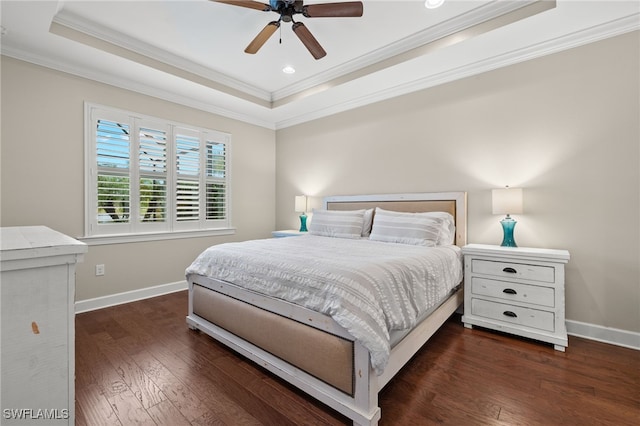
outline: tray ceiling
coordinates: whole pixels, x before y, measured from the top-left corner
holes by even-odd
[[[556,1],[448,0],[439,9],[426,9],[423,1],[364,1],[364,15],[360,18],[300,18],[327,51],[327,57],[315,61],[285,22],[255,56],[244,53],[244,48],[268,22],[277,18],[277,14],[203,0],[163,1],[1,1],[0,6],[2,33],[2,54],[273,129],[286,127],[367,104],[627,32],[640,29],[640,3],[631,0],[621,1],[560,0]],[[295,73],[287,74],[282,71],[285,66],[295,67]],[[309,0],[305,4],[326,3]]]

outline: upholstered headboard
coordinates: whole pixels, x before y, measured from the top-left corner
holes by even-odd
[[[465,245],[467,240],[466,233],[466,192],[439,192],[435,193],[382,194],[376,195],[335,196],[325,197],[322,206],[328,210],[354,210],[378,207],[387,210],[405,212],[424,212],[441,211],[450,213],[455,218],[456,228],[455,244],[461,247]]]

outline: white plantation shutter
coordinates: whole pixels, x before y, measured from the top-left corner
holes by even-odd
[[[167,152],[167,132],[162,125],[142,122],[138,130],[139,139],[138,159],[139,181],[138,193],[139,205],[139,221],[144,224],[162,224],[167,223],[167,189],[168,175]]]
[[[176,150],[176,222],[195,222],[200,220],[200,193],[201,189],[200,184],[201,158],[202,152],[200,138],[197,132],[187,129],[177,128],[175,140]]]
[[[87,193],[87,236],[93,236],[222,229],[230,229],[229,189],[230,175],[229,155],[230,135],[215,131],[187,127],[149,117],[142,118],[135,114],[98,106],[87,105],[86,111]]]
[[[217,221],[224,220],[227,214],[227,199],[226,195],[227,191],[226,179],[227,175],[227,144],[221,141],[219,137],[217,141],[211,140],[206,141],[207,158],[206,159],[206,220]]]
[[[128,117],[117,114],[111,114],[103,118],[95,119],[92,127],[95,132],[95,163],[92,169],[92,177],[96,190],[94,194],[90,220],[94,228],[98,226],[110,227],[116,232],[125,232],[129,230],[131,206],[131,184],[130,173],[131,159],[130,155],[131,147],[131,125]]]

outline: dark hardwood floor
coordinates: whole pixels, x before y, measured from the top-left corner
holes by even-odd
[[[350,424],[346,418],[308,397],[264,370],[234,353],[204,334],[189,330],[186,325],[187,292],[180,292],[169,295],[76,315],[76,422],[77,426],[120,425],[337,425]],[[458,316],[454,315],[380,394],[381,425],[640,425],[640,352],[570,336],[567,353],[555,352],[550,345],[479,329],[468,330],[463,327]]]

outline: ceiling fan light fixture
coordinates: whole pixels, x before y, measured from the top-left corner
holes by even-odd
[[[434,9],[439,7],[442,6],[445,1],[446,0],[425,0],[425,7],[429,9]]]
[[[295,73],[296,69],[291,66],[287,65],[282,69],[283,73],[287,74],[291,74]]]

